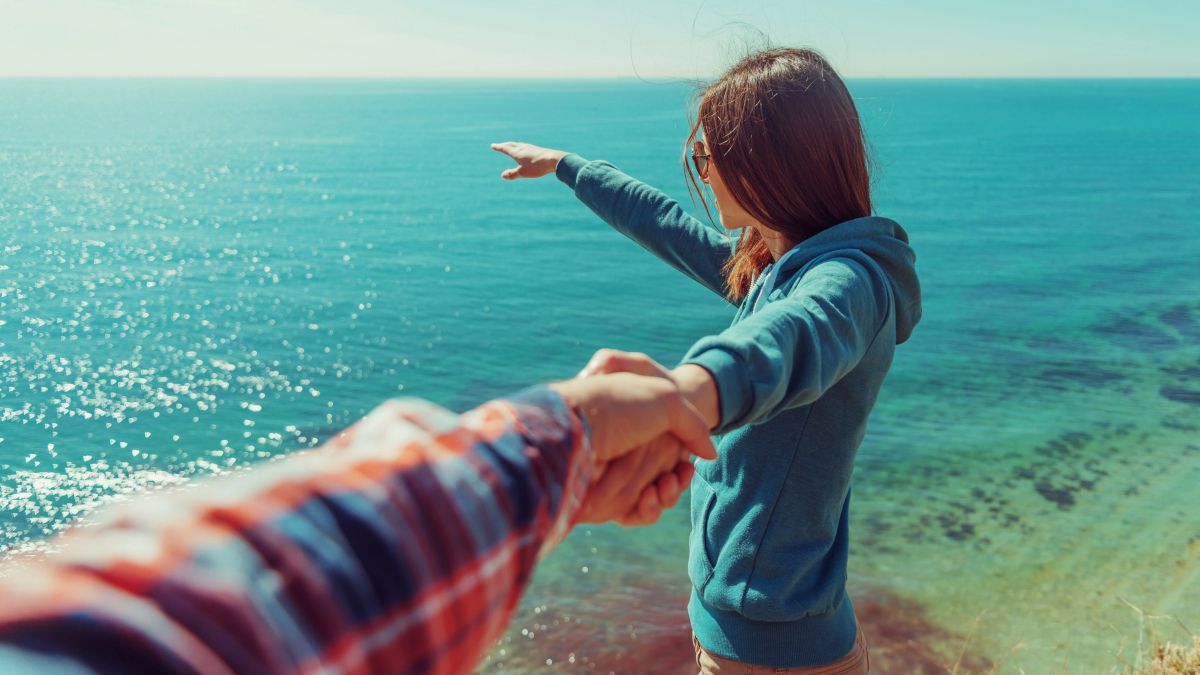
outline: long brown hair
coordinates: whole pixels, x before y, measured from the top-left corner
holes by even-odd
[[[867,153],[857,109],[843,81],[820,54],[810,49],[772,48],[746,56],[697,95],[701,100],[685,148],[685,171],[711,219],[709,208],[686,156],[701,131],[720,176],[739,205],[756,220],[798,242],[836,224],[872,213]],[[750,227],[741,232],[735,251],[723,268],[730,299],[740,300],[747,294],[755,278],[772,259],[764,238]]]

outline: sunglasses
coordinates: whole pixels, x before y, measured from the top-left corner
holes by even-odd
[[[707,172],[710,155],[706,152],[706,148],[703,141],[695,141],[693,147],[691,158],[698,175],[703,179],[707,177]]]

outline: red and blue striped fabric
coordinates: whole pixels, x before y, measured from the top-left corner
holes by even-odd
[[[23,564],[0,582],[0,672],[307,673],[458,673],[471,671],[505,628],[540,556],[567,534],[582,505],[594,461],[583,422],[555,392],[539,386],[505,400],[493,401],[461,416],[418,400],[389,402],[320,449],[178,491],[123,504],[97,524],[64,534],[62,551]]]

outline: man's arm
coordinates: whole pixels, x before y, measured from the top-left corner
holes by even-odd
[[[338,670],[369,672],[467,672],[503,631],[540,555],[563,536],[577,517],[596,463],[617,457],[620,444],[632,446],[670,432],[696,446],[694,419],[678,423],[682,400],[655,390],[638,401],[638,387],[614,380],[612,389],[628,399],[615,407],[594,392],[605,383],[533,388],[508,400],[490,402],[460,417],[422,401],[390,402],[321,449],[175,493],[128,503],[103,523],[68,534],[63,551],[10,574],[0,586],[0,673],[36,666],[39,672],[288,672]],[[623,410],[646,410],[633,433],[615,423]]]

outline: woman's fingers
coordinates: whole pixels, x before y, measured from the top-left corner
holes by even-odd
[[[630,527],[651,525],[659,521],[663,512],[672,507],[676,504],[682,491],[674,472],[667,472],[653,484],[646,487],[642,493],[635,507],[617,521],[621,524]]]
[[[642,494],[639,500],[636,508],[640,524],[650,524],[658,521],[664,508],[658,495],[658,492],[653,485],[648,487]]]
[[[618,518],[616,522],[625,527],[633,527],[649,525],[657,522],[662,512],[662,508],[654,489],[651,485],[642,495],[637,504],[625,514]]]
[[[653,486],[657,492],[658,500],[666,510],[673,507],[677,501],[682,491],[678,478],[674,471],[670,471],[658,478]]]
[[[516,167],[509,169],[499,176],[506,180],[514,180],[518,178],[539,178],[554,171],[558,166],[558,160],[562,160],[566,153],[561,150],[553,150],[526,143],[517,143],[513,141],[506,141],[502,143],[492,143],[492,149],[503,155],[507,155],[517,163]]]
[[[650,488],[657,490],[658,502],[664,511],[674,507],[690,483],[694,470],[693,466],[690,462],[684,461],[678,463],[672,470],[661,475]]]
[[[628,527],[649,525],[657,522],[665,511],[675,507],[690,483],[694,472],[694,466],[688,461],[680,461],[673,468],[658,475],[652,483],[644,487],[631,507],[621,510],[620,504],[613,501],[614,494],[620,486],[609,485],[606,490],[594,491],[589,495],[587,504],[580,518],[581,522],[600,523],[615,520],[620,524]],[[646,469],[646,465],[637,466],[637,462],[624,462],[617,461],[610,464],[617,465],[618,470],[607,476],[611,479],[627,481],[638,472]]]
[[[625,455],[606,464],[602,472],[593,477],[587,500],[587,509],[582,518],[588,522],[604,521],[619,518],[638,509],[641,501],[648,499],[646,492],[654,493],[654,502],[660,501],[668,506],[675,503],[681,488],[676,474],[681,454],[685,452],[676,437],[665,435],[631,453]]]
[[[516,159],[521,146],[526,144],[522,144],[513,142],[501,142],[491,144],[491,149]]]
[[[695,474],[695,467],[690,461],[684,460],[676,464],[675,472],[681,488],[680,493],[689,486]]]
[[[605,348],[597,351],[592,357],[578,376],[584,377],[592,375],[625,372],[646,376],[653,376],[669,378],[669,372],[646,354],[633,352],[626,352]]]
[[[584,518],[587,522],[604,522],[620,516],[630,508],[632,499],[628,494],[643,469],[647,453],[638,451],[623,456],[606,464],[601,477],[594,480],[587,497],[587,508]]]
[[[654,524],[660,519],[663,512],[672,508],[676,505],[689,484],[694,473],[693,464],[685,461],[677,464],[672,471],[664,473],[651,485],[646,487],[634,508],[617,520],[619,524],[630,527]]]
[[[505,180],[515,180],[523,176],[522,171],[530,161],[527,144],[511,142],[492,143],[490,148],[507,156],[517,162],[518,166],[508,168],[501,173],[500,177]]]
[[[508,141],[491,144],[490,148],[507,156],[517,162],[518,166],[504,171],[500,176],[506,180],[514,180],[518,178],[538,178],[554,171],[557,166],[557,161],[567,154],[562,151],[554,150],[525,143]]]

